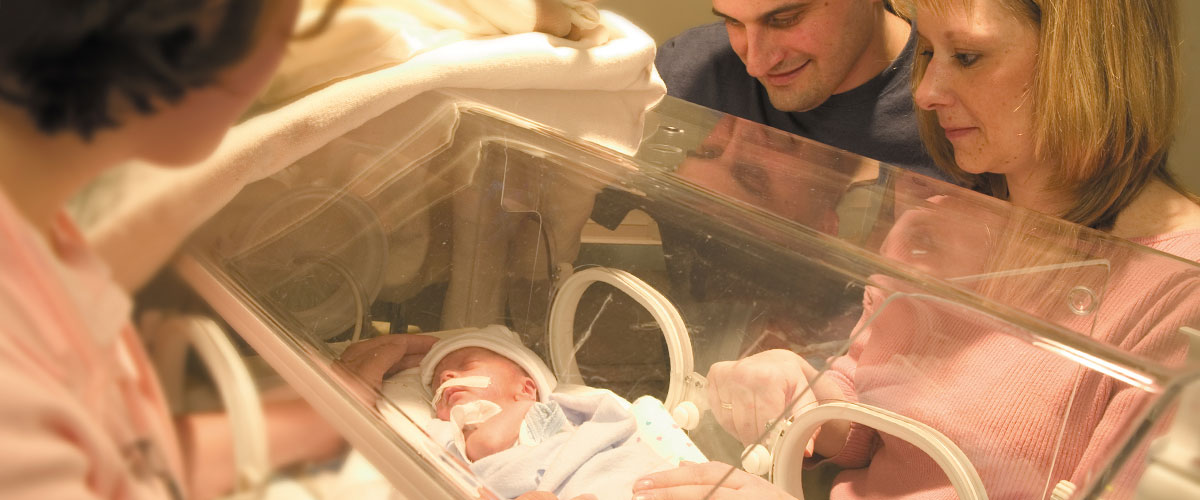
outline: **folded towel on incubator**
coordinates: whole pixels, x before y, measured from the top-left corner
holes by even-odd
[[[431,88],[452,86],[458,88],[550,88],[612,90],[653,87],[656,83],[640,73],[649,67],[645,57],[653,57],[653,43],[647,52],[639,30],[630,30],[627,22],[608,13],[601,14],[590,3],[578,2],[570,8],[561,0],[351,0],[338,12],[334,24],[319,36],[295,42],[263,97],[257,103],[258,108],[269,108],[321,90],[326,86],[367,76],[397,78],[389,70],[403,65],[414,76],[412,84],[434,83]],[[596,80],[585,81],[555,68],[567,62]],[[437,85],[443,73],[453,73],[469,82]],[[580,36],[570,40],[558,36],[562,25],[578,28]],[[302,12],[301,25],[311,21],[321,13],[319,8]],[[550,72],[535,76],[505,72],[512,68]],[[531,81],[535,77],[550,78],[542,84]]]
[[[245,185],[270,175],[423,91],[446,88],[484,89],[600,90],[661,96],[665,88],[652,67],[655,45],[650,37],[620,16],[607,12],[598,12],[598,25],[576,41],[533,32],[507,35],[482,35],[433,24],[412,11],[401,10],[405,2],[376,1],[371,5],[349,4],[340,10],[328,30],[314,38],[294,43],[280,70],[250,118],[232,129],[216,152],[202,164],[183,170],[162,170],[138,163],[113,177],[102,190],[118,194],[98,197],[113,200],[116,206],[99,209],[106,213],[89,233],[94,245],[110,262],[116,279],[132,289],[148,280],[191,232],[229,202]],[[451,9],[481,2],[445,2],[441,6]],[[577,121],[577,115],[568,112],[559,115]]]

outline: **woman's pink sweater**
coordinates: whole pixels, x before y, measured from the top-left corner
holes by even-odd
[[[110,278],[107,266],[90,250],[68,216],[61,214],[48,240],[23,219],[0,191],[0,395],[0,499],[172,499],[171,489],[180,490],[181,460],[176,436],[161,390],[141,344],[129,322],[131,300]]]
[[[928,424],[954,441],[968,456],[981,477],[991,499],[1047,498],[1057,482],[1067,479],[1082,489],[1097,478],[1155,396],[1096,371],[1025,336],[1019,328],[926,296],[869,288],[865,298],[865,311],[847,355],[833,359],[828,372],[851,400],[885,408]],[[1054,322],[1157,364],[1178,366],[1187,354],[1186,341],[1180,326],[1200,327],[1200,273],[1195,266],[1163,256],[1148,258],[1133,252],[1118,251],[1108,257],[1108,268],[1078,270],[1081,281],[1102,280],[1102,304],[1093,314],[1048,315]],[[957,499],[945,475],[930,458],[904,441],[855,424],[842,452],[829,459],[847,469],[837,476],[831,499],[901,498],[914,499]],[[1132,240],[1137,243],[1192,261],[1200,260],[1200,229]],[[1131,492],[1140,469],[1136,466],[1104,481],[1113,484],[1120,498]],[[1144,445],[1129,463],[1142,464]]]

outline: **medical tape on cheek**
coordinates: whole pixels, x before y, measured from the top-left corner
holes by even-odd
[[[487,376],[467,376],[469,377],[451,378],[438,387],[430,404],[436,407],[445,389],[453,387],[463,387],[486,388],[491,385],[491,378]]]

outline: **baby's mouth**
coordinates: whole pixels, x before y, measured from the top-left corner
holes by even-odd
[[[468,389],[463,387],[453,387],[445,390],[442,394],[442,400],[448,405],[452,406],[455,402],[455,395],[462,393],[469,393]]]

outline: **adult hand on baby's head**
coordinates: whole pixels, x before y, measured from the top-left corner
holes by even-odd
[[[400,371],[418,366],[421,360],[437,340],[435,337],[423,335],[399,334],[391,334],[368,339],[348,346],[340,357],[340,362],[347,370],[356,375],[375,389],[380,388],[385,377]]]
[[[655,473],[639,478],[634,485],[633,492],[635,500],[698,500],[706,498],[756,500],[784,500],[795,499],[762,478],[720,462],[711,462],[700,464],[684,462],[678,468]]]

